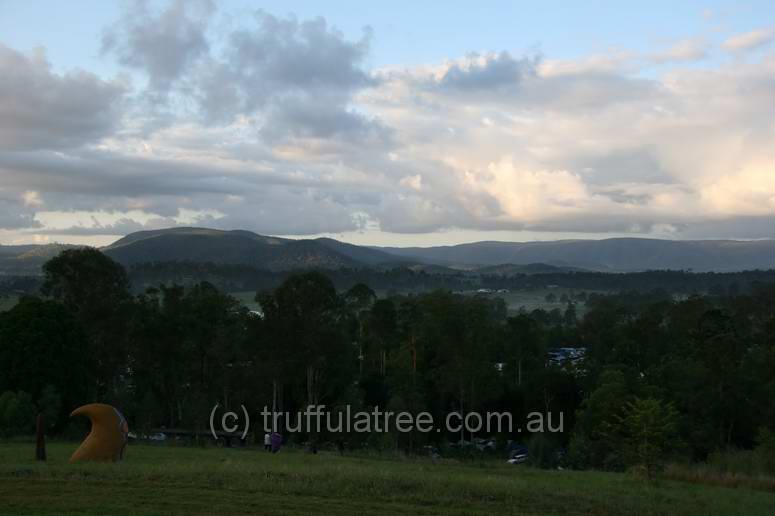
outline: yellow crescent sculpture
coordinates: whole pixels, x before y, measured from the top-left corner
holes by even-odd
[[[71,413],[70,417],[82,415],[88,417],[91,422],[91,431],[76,451],[71,455],[70,462],[89,460],[93,461],[114,462],[121,460],[127,443],[128,431],[128,426],[125,418],[117,409],[110,405],[97,403],[80,406]]]

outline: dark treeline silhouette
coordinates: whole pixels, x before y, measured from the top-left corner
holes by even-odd
[[[133,428],[205,428],[212,406],[249,407],[255,415],[264,405],[284,411],[300,411],[310,404],[324,404],[331,410],[371,410],[374,406],[393,411],[428,412],[440,423],[450,411],[470,412],[507,411],[520,423],[532,412],[563,414],[564,433],[494,437],[528,441],[534,463],[620,470],[637,463],[650,471],[669,458],[703,460],[714,451],[761,446],[775,427],[775,286],[759,282],[767,274],[701,275],[703,285],[721,285],[716,295],[691,297],[678,301],[666,291],[589,296],[584,316],[579,318],[572,303],[554,314],[541,310],[510,316],[502,299],[485,296],[465,296],[441,289],[414,295],[379,297],[362,281],[342,291],[327,274],[312,272],[288,275],[278,285],[264,285],[257,297],[264,316],[253,314],[210,282],[158,286],[133,295],[126,270],[95,249],[66,250],[45,264],[40,296],[24,296],[14,308],[0,315],[0,430],[6,434],[30,432],[36,411],[46,412],[54,433],[66,433],[69,410],[85,402],[104,401],[121,407]],[[346,439],[349,446],[400,449],[412,452],[486,434],[408,433],[292,436],[312,443]],[[573,359],[556,358],[557,347],[584,351]],[[667,278],[686,279],[683,273],[661,273]],[[598,277],[577,273],[562,277]]]
[[[544,288],[550,285],[570,289],[600,291],[643,291],[662,290],[675,294],[707,294],[721,296],[749,293],[758,283],[775,283],[775,270],[758,270],[735,272],[700,272],[667,270],[621,273],[610,273],[582,271],[495,274],[487,272],[488,268],[481,270],[459,270],[437,266],[420,266],[397,265],[389,267],[342,268],[323,271],[338,290],[346,290],[360,283],[367,284],[374,290],[400,292],[423,292],[435,289],[462,291],[481,288],[530,290]],[[135,294],[143,293],[147,288],[165,284],[193,285],[205,281],[226,292],[266,290],[276,288],[287,278],[306,271],[269,271],[248,265],[184,261],[168,261],[135,264],[128,267],[127,274]],[[43,279],[39,276],[0,275],[0,295],[37,293]]]
[[[481,288],[502,289],[538,289],[551,285],[572,289],[606,291],[648,291],[659,289],[678,294],[734,295],[747,292],[757,283],[775,283],[775,270],[761,270],[734,272],[653,271],[622,273],[609,273],[580,271],[498,274],[456,270],[437,266],[425,267],[397,266],[378,268],[343,268],[324,271],[338,289],[348,289],[359,283],[368,284],[372,289],[421,292],[433,289],[445,289],[456,291]],[[258,269],[247,265],[236,265],[188,262],[139,263],[130,267],[128,273],[135,288],[139,290],[161,283],[189,284],[205,280],[226,291],[259,290],[274,288],[287,278],[302,271],[276,272]]]

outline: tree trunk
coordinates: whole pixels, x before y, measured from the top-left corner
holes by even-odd
[[[36,421],[36,461],[46,461],[45,432],[45,419],[42,414],[38,414]]]

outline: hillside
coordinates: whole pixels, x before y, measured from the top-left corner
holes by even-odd
[[[484,266],[508,264],[525,265],[538,263],[564,267],[574,267],[600,271],[616,272],[654,270],[734,271],[775,268],[775,240],[743,241],[719,240],[685,241],[633,238],[615,238],[603,240],[571,240],[536,242],[478,242],[453,246],[400,248],[388,247],[375,248],[399,257],[412,257],[430,263],[455,266],[465,266],[480,265]]]
[[[0,245],[0,274],[15,275],[36,275],[40,273],[40,268],[46,261],[60,253],[63,250],[78,247],[76,246],[61,244],[31,245],[14,245],[8,246]]]
[[[504,242],[486,241],[451,246],[398,248],[359,246],[328,238],[306,239],[291,239],[260,235],[246,230],[227,231],[203,228],[172,228],[132,233],[101,250],[125,266],[151,262],[183,262],[246,265],[264,270],[279,271],[313,268],[326,269],[357,268],[374,268],[383,270],[404,266],[430,273],[453,274],[463,271],[473,275],[484,274],[509,275],[566,272],[583,270],[605,272],[634,272],[650,270],[692,270],[698,272],[730,272],[761,269],[775,269],[775,240],[742,241],[722,240],[682,241],[634,238],[616,238],[601,240],[572,240],[529,242]],[[38,274],[43,263],[63,249],[76,246],[50,244],[38,245],[0,246],[0,274]]]
[[[263,236],[247,231],[225,231],[200,228],[174,228],[174,229],[133,233],[102,249],[108,256],[125,265],[150,262],[185,261],[201,263],[205,262],[246,265],[275,271],[308,268],[337,269],[345,267],[356,267],[377,263],[381,258],[386,261],[396,259],[387,253],[333,241],[317,240],[295,240]]]

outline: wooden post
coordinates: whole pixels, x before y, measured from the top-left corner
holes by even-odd
[[[36,460],[41,461],[46,461],[45,436],[45,419],[42,414],[38,414],[36,421]]]

